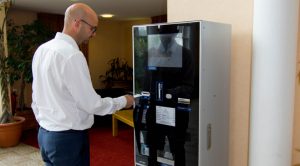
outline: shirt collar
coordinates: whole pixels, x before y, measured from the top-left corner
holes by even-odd
[[[64,33],[58,32],[57,31],[55,38],[56,39],[64,40],[65,41],[71,45],[75,48],[79,50],[79,48],[75,40],[70,36]]]

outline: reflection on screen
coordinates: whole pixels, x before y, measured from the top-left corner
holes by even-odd
[[[156,34],[148,35],[148,66],[151,67],[168,67],[181,68],[182,66],[182,46],[177,43],[182,43],[182,34],[180,33],[174,33],[172,34]]]

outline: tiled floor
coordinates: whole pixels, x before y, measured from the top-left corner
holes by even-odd
[[[20,143],[18,146],[7,148],[0,148],[0,166],[42,166],[44,165],[39,152],[39,149],[36,148],[25,144]]]

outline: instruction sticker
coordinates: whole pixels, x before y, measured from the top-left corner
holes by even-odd
[[[175,108],[159,106],[156,106],[156,122],[157,124],[161,124],[175,127]]]

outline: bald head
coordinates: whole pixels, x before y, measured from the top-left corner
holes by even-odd
[[[81,3],[75,3],[70,6],[66,9],[64,21],[64,26],[63,33],[67,34],[74,38],[78,44],[81,44],[82,42],[86,42],[92,37],[95,35],[96,28],[98,24],[98,17],[95,11],[88,6],[88,5]]]
[[[65,20],[64,18],[65,24],[69,24],[71,23],[73,19],[84,19],[88,17],[91,17],[91,19],[97,19],[97,15],[94,10],[89,7],[88,5],[81,3],[76,3],[68,7],[65,13]]]

